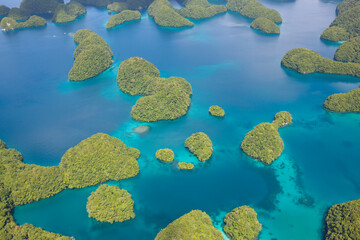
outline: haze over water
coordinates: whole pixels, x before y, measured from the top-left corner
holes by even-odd
[[[25,162],[48,166],[58,165],[65,151],[96,132],[103,132],[119,138],[126,144],[141,151],[139,176],[129,179],[110,183],[130,191],[135,202],[135,219],[123,223],[107,224],[88,218],[86,210],[87,198],[98,186],[74,190],[66,190],[53,197],[16,208],[14,215],[18,224],[31,223],[46,230],[81,239],[154,239],[157,233],[175,219],[193,209],[206,211],[219,229],[225,214],[238,206],[249,205],[257,210],[259,220],[264,225],[259,240],[322,239],[324,214],[331,205],[360,198],[359,166],[360,118],[358,114],[339,114],[326,112],[321,105],[328,95],[357,88],[360,82],[359,78],[319,74],[301,75],[281,67],[280,62],[283,55],[292,48],[303,47],[317,51],[325,57],[332,58],[338,45],[320,40],[320,35],[335,17],[335,8],[339,1],[301,0],[294,1],[264,0],[263,4],[280,12],[283,19],[280,36],[266,35],[250,29],[251,20],[234,13],[226,13],[210,19],[197,21],[193,28],[178,30],[159,28],[144,12],[141,20],[110,30],[104,28],[110,16],[107,11],[89,7],[86,15],[73,23],[63,24],[48,23],[45,28],[31,29],[0,34],[0,107],[0,138],[23,154]],[[193,93],[191,106],[187,115],[177,120],[152,123],[150,132],[140,136],[132,132],[132,128],[144,124],[131,120],[130,112],[138,97],[124,94],[118,88],[116,81],[117,69],[122,60],[138,55],[156,65],[164,77],[175,76],[184,77],[192,85]],[[79,83],[69,82],[67,75],[73,63],[73,53],[76,47],[72,37],[76,30],[88,28],[103,36],[114,53],[114,66],[99,76]],[[282,156],[270,166],[265,166],[246,156],[239,148],[246,133],[259,123],[271,121],[276,113],[283,110],[292,113],[294,124],[279,130],[286,146]],[[208,162],[202,164],[184,148],[185,139],[199,130],[208,134],[214,144],[214,154]],[[165,147],[174,149],[176,160],[174,164],[164,164],[155,159],[155,151]],[[217,119],[208,115],[208,107],[215,104],[221,106],[227,111],[224,119]],[[194,162],[196,170],[190,172],[178,171],[177,161]],[[2,4],[13,6],[16,1],[7,0]]]

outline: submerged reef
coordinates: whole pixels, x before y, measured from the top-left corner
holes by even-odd
[[[325,109],[335,112],[341,112],[339,113],[349,112],[353,112],[360,113],[360,88],[359,88],[352,90],[347,93],[340,93],[331,95],[325,100],[324,105]]]
[[[178,168],[182,170],[192,170],[194,167],[195,166],[191,163],[181,162],[178,163]]]
[[[264,17],[258,17],[251,23],[250,27],[254,29],[256,29],[262,32],[270,34],[280,34],[280,28],[272,21]]]
[[[119,13],[112,16],[108,21],[106,25],[106,28],[109,29],[122,24],[129,21],[137,20],[141,18],[141,15],[139,11],[125,10],[124,10]]]
[[[282,19],[280,15],[276,10],[267,8],[257,0],[228,0],[228,2],[226,5],[227,9],[231,11],[239,12],[243,16],[255,19],[259,17],[263,17],[268,19],[274,22],[275,23],[281,23]]]
[[[149,6],[148,11],[149,16],[153,17],[156,24],[157,24],[164,27],[187,27],[195,25],[187,19],[182,16],[176,11],[168,0],[154,0],[152,4]]]
[[[74,40],[78,45],[74,53],[74,64],[69,73],[69,80],[74,81],[80,81],[88,79],[98,75],[107,69],[112,65],[112,58],[113,54],[109,46],[104,39],[94,32],[88,29],[83,29],[77,31],[74,36]]]
[[[209,113],[214,116],[220,117],[224,117],[225,116],[225,112],[220,106],[214,105],[209,108]]]
[[[52,20],[57,23],[64,23],[73,21],[80,16],[85,14],[87,12],[85,7],[81,4],[79,2],[75,1],[72,0],[72,1],[66,4],[60,4],[56,9]]]
[[[11,30],[29,28],[34,27],[38,27],[45,26],[47,22],[46,21],[44,18],[34,15],[24,22],[18,22],[11,18],[10,17],[6,17],[2,19],[0,24],[3,31],[7,31]]]
[[[175,156],[173,151],[170,149],[159,149],[158,151],[157,149],[155,156],[156,154],[156,158],[162,161],[167,162],[172,162],[174,160],[174,156]]]
[[[202,132],[191,134],[193,135],[186,139],[185,143],[185,147],[189,149],[189,151],[195,155],[200,161],[204,161],[208,160],[211,156],[213,152],[212,143],[210,139],[206,134]]]
[[[224,221],[224,226],[223,230],[231,240],[254,239],[257,237],[262,228],[262,226],[259,222],[257,218],[257,214],[254,209],[253,209],[248,206],[242,206],[232,210],[232,211],[225,216]]]
[[[279,157],[284,149],[284,144],[278,132],[278,128],[286,126],[292,123],[292,118],[290,113],[284,111],[276,114],[274,119],[272,123],[261,123],[254,128],[254,129],[247,133],[244,139],[241,144],[241,149],[249,156],[266,164],[269,164]]]
[[[209,18],[218,14],[223,13],[227,11],[227,8],[223,5],[210,5],[210,3],[206,0],[187,0],[185,3],[185,8],[175,10],[184,17],[188,18],[197,19]]]
[[[86,207],[89,217],[101,222],[107,222],[111,223],[116,222],[123,222],[135,218],[134,207],[134,202],[131,197],[131,196],[127,191],[116,186],[111,186],[104,184],[99,186],[95,192],[92,192],[88,199]]]
[[[322,57],[319,53],[308,49],[302,48],[293,49],[286,53],[282,59],[281,63],[284,67],[289,68],[293,70],[303,74],[308,73],[313,73],[315,72],[331,74],[348,75],[360,77],[360,64],[350,62],[346,63],[336,61]]]
[[[345,41],[353,37],[356,37],[360,35],[359,27],[360,25],[360,6],[359,1],[353,0],[345,0],[339,4],[337,8],[337,12],[338,16],[336,18],[325,31],[321,34],[321,38],[330,41],[338,42],[341,41]]]
[[[333,206],[329,209],[325,220],[326,222],[326,233],[325,240],[346,239],[360,239],[360,199],[351,201],[345,203],[337,204]]]
[[[140,98],[133,107],[131,113],[134,120],[141,121],[150,122],[162,120],[172,120],[180,117],[186,114],[191,101],[190,96],[192,92],[191,86],[185,79],[177,77],[164,78],[160,78],[160,72],[153,64],[139,57],[133,57],[122,62],[119,67],[117,78],[119,88],[124,92],[133,95],[148,95]]]
[[[160,231],[157,235],[155,239],[156,240],[182,239],[201,239],[222,240],[224,239],[220,231],[214,227],[212,222],[210,218],[206,213],[199,210],[194,210],[182,216],[171,223],[165,228]]]

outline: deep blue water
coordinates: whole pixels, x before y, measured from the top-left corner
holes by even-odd
[[[105,25],[110,16],[106,11],[89,7],[86,15],[73,23],[58,25],[49,22],[45,28],[25,30],[0,34],[0,122],[0,138],[24,154],[25,162],[49,166],[57,165],[66,150],[94,133],[104,132],[121,139],[129,146],[138,148],[141,152],[139,175],[130,179],[111,183],[129,191],[134,198],[136,219],[123,223],[104,224],[88,218],[85,207],[88,196],[97,186],[75,190],[66,190],[51,198],[16,208],[14,214],[17,224],[30,223],[47,230],[81,239],[153,239],[159,231],[172,221],[193,209],[205,210],[220,229],[223,216],[237,206],[246,204],[254,207],[263,226],[259,239],[297,240],[310,239],[321,239],[323,232],[323,219],[328,207],[334,204],[359,198],[360,190],[359,168],[360,118],[359,114],[339,114],[326,112],[321,105],[328,95],[339,92],[346,92],[359,86],[360,78],[325,75],[321,74],[301,75],[281,67],[280,62],[283,55],[292,48],[305,47],[320,52],[323,56],[332,58],[338,45],[320,40],[320,33],[335,19],[335,8],[339,1],[311,0],[263,0],[264,4],[278,10],[283,18],[280,36],[270,36],[254,31],[249,27],[251,20],[234,13],[228,13],[206,20],[196,21],[195,27],[181,30],[171,30],[158,27],[145,13],[141,20],[107,31]],[[141,56],[156,65],[164,77],[173,76],[184,77],[192,84],[193,92],[191,107],[187,115],[177,120],[151,123],[151,132],[140,136],[132,132],[133,127],[144,124],[131,120],[130,111],[138,98],[124,94],[118,89],[116,81],[117,67],[124,60],[133,56]],[[72,55],[76,47],[71,36],[77,31],[87,27],[101,35],[110,45],[114,53],[114,67],[97,77],[80,83],[68,82],[67,75],[73,63]],[[265,166],[247,157],[239,147],[246,133],[260,122],[271,121],[276,113],[283,110],[290,111],[295,123],[279,131],[286,145],[282,156],[270,166]],[[198,131],[206,132],[214,143],[214,156],[206,163],[199,163],[184,147],[185,138]],[[176,160],[174,164],[164,164],[155,159],[155,150],[166,147],[173,148]],[[207,110],[213,104],[223,106],[227,116],[222,120],[209,116]],[[179,171],[176,167],[177,160],[196,163],[196,170],[189,172]],[[298,198],[314,199],[312,207],[299,204]],[[14,6],[20,1],[4,0],[5,5]]]

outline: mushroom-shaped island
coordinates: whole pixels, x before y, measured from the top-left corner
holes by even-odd
[[[172,162],[174,159],[174,152],[170,149],[159,149],[158,151],[157,149],[155,156],[156,154],[156,158],[162,161],[167,162]]]
[[[204,161],[208,160],[211,156],[213,152],[212,143],[210,139],[206,134],[202,132],[200,132],[192,134],[192,136],[188,137],[185,142],[185,147],[189,149],[189,151],[195,155],[200,161]]]
[[[209,108],[209,113],[213,116],[219,117],[223,117],[225,116],[225,112],[220,106],[214,105]]]
[[[194,167],[195,166],[191,163],[181,162],[178,163],[178,168],[182,170],[192,170]]]
[[[125,10],[124,10],[119,13],[112,16],[111,17],[108,21],[106,25],[106,28],[109,29],[127,22],[135,20],[141,19],[141,15],[139,11]]]
[[[272,21],[264,17],[258,17],[251,23],[250,27],[252,28],[268,34],[280,34],[280,28]]]
[[[57,23],[65,23],[73,21],[80,16],[83,15],[87,12],[86,9],[83,5],[76,1],[73,0],[66,4],[59,4],[55,10],[52,20]]]
[[[324,105],[325,109],[335,112],[341,112],[339,113],[349,112],[353,112],[360,113],[360,88],[359,88],[352,90],[347,93],[340,93],[331,95],[325,100]]]

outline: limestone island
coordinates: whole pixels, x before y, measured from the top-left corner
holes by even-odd
[[[8,14],[8,17],[14,19],[16,21],[24,21],[28,19],[31,15],[29,11],[21,8],[19,8],[13,7],[15,8],[11,8]]]
[[[272,123],[261,123],[254,128],[254,129],[247,133],[244,139],[241,144],[241,149],[249,156],[266,164],[269,164],[279,157],[284,149],[284,144],[278,132],[278,128],[286,126],[292,123],[292,118],[290,113],[284,111],[276,114],[274,119]]]
[[[7,16],[9,14],[10,8],[4,5],[0,5],[0,17]]]
[[[0,24],[3,31],[8,31],[18,29],[22,29],[36,27],[41,27],[46,25],[47,23],[45,19],[41,17],[34,15],[24,22],[18,22],[13,19],[9,17],[5,17],[2,19]]]
[[[351,112],[360,113],[360,88],[359,88],[352,90],[347,93],[340,93],[331,95],[325,100],[324,105],[325,109],[335,112],[345,113],[346,112]]]
[[[117,222],[123,222],[135,218],[134,207],[134,202],[131,197],[131,196],[127,191],[116,186],[111,186],[104,184],[99,186],[95,192],[92,192],[88,199],[86,207],[89,217],[101,222],[106,222],[110,223]]]
[[[280,34],[280,28],[272,21],[264,17],[258,17],[251,23],[250,27],[252,28],[268,34]]]
[[[79,2],[84,5],[86,5],[98,7],[105,7],[113,2],[112,0],[76,0]]]
[[[336,61],[322,57],[319,53],[308,49],[302,48],[293,49],[286,53],[282,59],[281,63],[284,67],[289,68],[299,73],[305,74],[314,73],[314,72],[331,74],[346,75],[360,77],[360,64],[350,62],[346,63]]]
[[[330,41],[338,42],[341,41],[345,41],[353,37],[356,37],[360,35],[358,30],[358,26],[360,23],[360,6],[359,1],[351,0],[345,0],[338,4],[337,11],[338,16],[336,18],[325,31],[321,34],[321,38]]]
[[[118,13],[124,10],[128,10],[128,6],[126,2],[114,2],[109,4],[108,3],[107,8],[110,13],[113,12],[118,12]]]
[[[267,8],[257,0],[228,0],[228,2],[226,6],[228,10],[237,12],[246,17],[248,17],[254,19],[261,17],[267,18],[275,23],[281,23],[282,19],[280,15],[276,10]]]
[[[210,5],[210,3],[206,0],[187,0],[185,3],[185,8],[175,10],[182,16],[188,18],[196,19],[200,19],[209,18],[221,13],[227,12],[227,8],[223,5]]]
[[[170,149],[159,149],[158,151],[157,149],[155,156],[156,154],[156,158],[162,161],[167,162],[172,162],[174,159],[174,152]]]
[[[183,239],[201,239],[222,240],[224,239],[221,232],[213,226],[213,224],[210,218],[206,213],[199,210],[192,210],[191,212],[184,215],[177,219],[171,223],[165,228],[160,231],[155,238],[155,240]]]
[[[325,220],[326,222],[326,233],[325,240],[346,239],[360,239],[360,199],[351,201],[345,203],[337,204],[333,206],[329,209]]]
[[[209,108],[209,113],[213,116],[219,117],[223,117],[225,116],[225,112],[220,106],[214,105]]]
[[[29,12],[29,14],[41,14],[50,15],[54,13],[57,6],[64,2],[61,0],[23,0],[20,5],[20,9],[21,9],[25,10]]]
[[[57,23],[65,23],[73,21],[78,18],[78,17],[83,15],[87,12],[85,7],[83,5],[76,1],[72,0],[72,1],[66,4],[59,4],[54,13],[52,20]]]
[[[74,64],[69,73],[69,80],[74,81],[82,81],[94,77],[98,75],[107,69],[112,65],[112,58],[113,54],[111,50],[109,45],[97,34],[91,30],[87,29],[83,29],[77,31],[74,35],[74,40],[78,45],[74,53]]]
[[[108,21],[106,25],[106,28],[109,29],[122,24],[130,21],[137,20],[141,19],[141,14],[139,11],[125,10],[124,10],[119,13],[112,16]]]
[[[160,72],[153,64],[139,57],[133,57],[124,61],[120,64],[117,77],[117,81],[120,89],[124,92],[133,95],[147,95],[138,99],[131,112],[133,119],[140,121],[150,122],[162,120],[172,120],[180,117],[186,114],[190,105],[192,90],[191,86],[185,79],[177,77],[164,78],[160,78]]]
[[[262,226],[259,222],[257,218],[257,214],[254,209],[253,209],[248,206],[242,206],[232,210],[232,211],[225,216],[224,221],[224,227],[223,229],[227,236],[232,240],[252,239],[256,239],[258,235],[262,228]]]
[[[335,54],[334,58],[339,61],[346,62],[360,63],[360,36],[358,37],[356,37],[352,38],[344,43],[341,44],[336,51]]]
[[[161,26],[166,27],[190,27],[194,25],[195,24],[191,22],[187,19],[180,15],[168,0],[154,0],[152,4],[149,6],[148,11],[149,16],[153,17],[155,23]]]
[[[213,152],[212,143],[210,139],[206,134],[202,132],[191,134],[193,135],[186,139],[185,143],[185,147],[189,149],[189,151],[195,155],[200,161],[204,161],[208,160],[211,156]]]
[[[178,163],[178,168],[182,170],[192,170],[194,167],[195,166],[191,163],[181,162]]]

